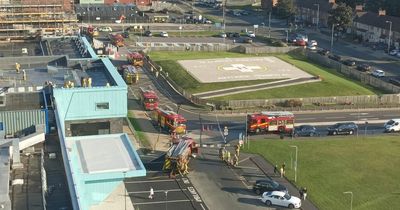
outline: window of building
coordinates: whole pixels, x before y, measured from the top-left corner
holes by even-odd
[[[6,97],[4,93],[2,94],[0,94],[0,106],[5,106],[6,104]]]
[[[104,102],[102,103],[96,103],[96,110],[108,110],[109,108],[109,103],[108,102]]]

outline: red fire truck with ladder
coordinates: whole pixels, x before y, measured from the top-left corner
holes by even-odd
[[[176,113],[170,109],[169,110],[158,108],[153,111],[152,117],[153,121],[154,122],[163,129],[168,131],[170,134],[175,135],[181,135],[186,133],[186,122],[187,120],[181,115]]]
[[[165,162],[163,168],[163,170],[170,170],[170,176],[171,178],[175,177],[176,172],[177,173],[182,174],[187,174],[189,169],[188,168],[188,164],[190,160],[190,156],[191,157],[195,158],[199,151],[199,148],[195,141],[191,138],[186,136],[184,136],[180,138],[178,142],[172,145],[168,150],[165,157]]]
[[[154,110],[158,108],[158,104],[159,100],[157,95],[155,91],[151,89],[145,89],[144,87],[140,87],[140,100],[145,110]]]
[[[142,67],[144,63],[144,56],[138,52],[129,52],[127,55],[127,60],[130,64],[138,67]]]
[[[285,133],[291,133],[294,128],[294,120],[295,122],[294,114],[290,112],[263,112],[257,113],[247,115],[247,129],[248,133],[259,133],[263,132],[267,133],[271,132],[275,133],[279,132],[280,133],[284,132]]]

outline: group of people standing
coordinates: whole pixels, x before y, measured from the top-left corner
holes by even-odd
[[[285,169],[286,165],[284,161],[283,163],[279,169],[278,170],[278,166],[279,165],[275,164],[274,169],[274,175],[279,174],[280,174],[280,176],[281,178],[285,176]]]
[[[242,145],[238,144],[236,145],[235,146],[235,152],[232,158],[231,156],[231,152],[227,150],[225,146],[224,146],[219,149],[219,157],[225,162],[229,165],[236,166],[234,167],[238,166],[240,152],[240,148],[241,146]]]

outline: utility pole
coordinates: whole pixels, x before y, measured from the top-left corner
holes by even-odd
[[[223,7],[223,32],[225,32],[225,26],[226,28],[225,19],[225,14],[226,10],[225,12],[226,8],[227,0],[224,0]]]
[[[390,50],[391,38],[392,25],[392,21],[387,21],[385,22],[390,24],[389,27],[389,34],[388,38],[389,36],[388,45],[388,52],[387,52],[388,54]]]
[[[269,27],[268,25],[268,31],[269,35],[268,35],[270,39],[271,37],[271,11],[269,11],[269,19],[268,23]]]
[[[316,27],[317,31],[319,28],[319,20],[320,6],[319,4],[314,4],[314,6],[317,6],[317,14]]]

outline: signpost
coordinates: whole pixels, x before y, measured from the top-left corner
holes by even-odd
[[[229,133],[228,134],[229,131],[227,126],[225,126],[224,129],[223,133],[224,137],[224,141],[226,144],[226,139]]]

